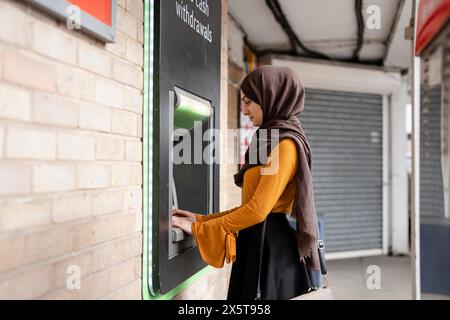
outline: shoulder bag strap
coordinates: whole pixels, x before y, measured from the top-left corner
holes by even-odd
[[[257,294],[255,300],[261,300],[261,293],[260,282],[262,265],[263,249],[264,245],[265,233],[266,224],[266,220],[264,220],[262,227],[261,237],[260,241],[259,256],[259,262],[258,275]]]

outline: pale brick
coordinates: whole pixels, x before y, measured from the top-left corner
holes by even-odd
[[[109,300],[140,300],[141,298],[141,283],[142,281],[140,279],[133,282],[127,286],[123,288],[112,294],[105,299]]]
[[[87,135],[65,134],[58,134],[58,159],[65,160],[95,160],[95,138],[91,136]]]
[[[0,273],[10,270],[15,269],[24,264],[25,258],[25,237],[10,237],[6,238],[0,238]]]
[[[42,164],[34,167],[33,172],[33,192],[39,193],[48,192],[65,191],[74,190],[76,187],[76,172],[75,167],[70,165],[48,164]]]
[[[141,21],[145,20],[144,19],[144,5],[143,1],[139,0],[127,0],[126,3],[126,10]]]
[[[103,136],[97,137],[96,150],[96,155],[97,159],[104,160],[124,160],[124,140],[120,138],[115,138]]]
[[[144,88],[144,74],[141,68],[139,71],[138,69],[137,79],[138,79],[136,88],[142,92],[143,92]]]
[[[56,71],[55,67],[36,58],[14,51],[8,50],[3,53],[3,79],[10,82],[45,91],[56,91]]]
[[[117,9],[117,30],[124,33],[125,34],[134,39],[137,39],[137,31],[138,27],[137,20],[130,15],[125,12],[121,9]]]
[[[139,141],[126,141],[125,144],[125,148],[126,160],[129,161],[139,161],[139,162],[143,160],[142,155],[142,143]]]
[[[132,64],[126,63],[118,59],[113,59],[112,66],[112,75],[113,79],[119,81],[123,83],[139,89],[141,87],[140,80],[140,73],[142,73],[141,69],[137,66]]]
[[[134,233],[135,225],[135,214],[113,214],[115,215],[102,216],[97,219],[81,224],[74,226],[73,230],[74,242],[74,249],[77,250],[116,239]]]
[[[75,290],[68,290],[67,287],[65,287],[56,291],[53,291],[50,293],[41,297],[40,299],[45,300],[69,300],[73,299],[72,296],[72,292]]]
[[[0,30],[0,40],[23,47],[28,47],[31,42],[31,23],[29,17],[22,11],[12,7],[10,4],[0,3],[0,20],[2,23]]]
[[[118,6],[119,6],[124,9],[126,9],[126,0],[117,0],[117,2]]]
[[[66,287],[67,281],[71,273],[68,273],[69,267],[76,266],[80,268],[81,278],[85,277],[91,273],[93,269],[92,266],[92,262],[93,254],[96,252],[92,250],[84,253],[76,253],[72,254],[69,258],[64,258],[58,261],[53,264],[52,287],[55,288]]]
[[[32,97],[33,115],[33,121],[39,123],[73,128],[77,127],[78,121],[78,103],[55,95],[46,94],[41,92],[34,92]]]
[[[49,160],[55,159],[56,149],[56,133],[40,130],[22,128],[11,127],[7,129],[6,146],[6,157],[10,159],[26,159]]]
[[[132,181],[132,185],[142,185],[143,181],[143,169],[142,164],[133,164],[135,165],[131,165],[131,169],[134,180]]]
[[[135,232],[142,232],[143,230],[143,212],[141,209],[137,211],[135,215]]]
[[[123,200],[124,205],[123,209],[125,210],[140,209],[142,208],[142,189],[140,188],[137,188],[133,189],[124,191],[124,202]]]
[[[141,257],[143,247],[142,240],[143,242],[143,237],[142,232],[137,232],[125,241],[123,242],[124,246],[124,252],[128,254],[127,258],[133,256],[137,257]]]
[[[44,299],[68,299],[72,300],[83,299],[100,299],[133,281],[136,280],[134,268],[135,268],[138,260],[134,258],[125,261],[106,270],[89,275],[81,280],[81,286],[80,290],[69,290],[63,287],[60,291],[52,293],[44,297]]]
[[[0,205],[0,230],[7,232],[22,230],[45,225],[50,223],[50,202],[44,199],[38,199],[26,198],[13,201],[7,201]]]
[[[13,86],[6,85],[0,82],[0,118],[5,118],[10,119],[27,121],[30,120],[30,94],[26,91]]]
[[[33,25],[33,44],[32,46],[33,50],[52,59],[58,60],[66,63],[75,65],[77,61],[77,41],[68,35],[58,30],[53,27],[47,26],[39,22],[35,22]]]
[[[117,240],[100,247],[101,248],[96,249],[92,259],[92,272],[97,272],[118,264],[124,261],[133,257],[140,256],[141,252],[139,242],[140,244],[140,237],[136,236],[131,237],[133,238],[121,239]]]
[[[111,170],[110,166],[97,164],[84,164],[78,166],[78,188],[82,189],[86,189],[105,188],[110,186],[111,176]]]
[[[3,71],[3,49],[4,48],[0,47],[0,79],[2,79]]]
[[[137,33],[137,41],[142,44],[144,43],[144,28],[143,24],[139,23],[141,24],[138,24]]]
[[[105,47],[106,51],[110,52],[114,54],[123,58],[125,58],[126,54],[126,38],[123,34],[119,33],[116,34],[115,42],[106,44]]]
[[[113,164],[112,167],[112,186],[115,187],[125,186],[129,186],[133,185],[133,181],[135,180],[135,177],[133,177],[134,171],[132,171],[132,167],[131,165],[123,164]]]
[[[138,276],[135,271],[141,268],[140,257],[136,257],[125,261],[118,265],[113,267],[112,276],[111,274],[113,280],[110,287],[108,292],[112,292],[116,290],[125,286],[138,278]]]
[[[20,273],[4,280],[0,280],[0,299],[14,300],[23,299],[31,299],[39,297],[49,292],[51,288],[51,284],[52,270],[51,266],[44,266],[20,272]]]
[[[18,164],[10,163],[0,163],[0,195],[26,195],[31,193],[31,184],[32,179],[31,168],[27,165]]]
[[[141,91],[133,88],[125,88],[124,107],[127,111],[128,110],[141,114],[143,113],[143,95]]]
[[[79,112],[79,124],[80,128],[85,129],[101,131],[110,132],[111,130],[111,110],[107,107],[92,105],[81,105]]]
[[[144,55],[143,45],[140,43],[130,39],[127,39],[126,58],[127,60],[132,62],[139,66],[143,67],[143,53]]]
[[[97,80],[95,84],[95,102],[116,108],[123,108],[124,104],[124,91],[123,86],[109,81]]]
[[[95,85],[94,77],[86,71],[81,71],[77,69],[64,66],[60,66],[57,71],[57,89],[59,94],[73,98],[79,99],[85,101],[93,101],[94,97],[94,83]]]
[[[3,148],[4,142],[5,131],[3,127],[0,127],[0,159],[4,158],[3,157],[3,152],[4,146]]]
[[[143,119],[140,115],[136,120],[137,120],[137,136],[139,137],[143,137]]]
[[[71,229],[58,227],[59,228],[47,228],[42,231],[29,234],[26,239],[25,250],[25,263],[29,263],[29,264],[37,262],[67,254],[73,250],[73,244],[74,242]]]
[[[79,195],[73,195],[53,200],[52,213],[52,218],[53,222],[58,223],[62,223],[86,218],[91,215],[91,198],[89,194],[83,194]]]
[[[119,212],[123,207],[123,191],[120,190],[116,191],[110,191],[98,193],[92,195],[92,211],[93,215],[100,215]]]
[[[103,51],[98,49],[91,45],[85,44],[80,44],[78,53],[78,57],[79,61],[78,62],[80,67],[92,72],[102,75],[106,77],[111,77],[111,60],[110,56]]]
[[[116,241],[108,242],[107,244],[94,247],[84,252],[54,263],[53,268],[53,287],[58,288],[65,286],[68,275],[67,271],[70,266],[79,266],[81,273],[81,277],[85,278],[93,273],[105,270],[133,257],[141,255],[140,243],[142,242],[140,236],[133,236],[132,238],[120,239]]]
[[[137,116],[129,112],[121,112],[113,111],[112,116],[112,132],[132,136],[136,136],[138,132],[137,123]]]

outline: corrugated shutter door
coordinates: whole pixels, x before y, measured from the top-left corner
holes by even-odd
[[[427,91],[422,91],[420,142],[420,214],[424,217],[438,217],[442,218],[445,216],[444,205],[444,198],[441,159],[441,121],[442,87],[440,84]]]
[[[300,120],[310,142],[313,154],[313,177],[317,214],[324,217],[327,252],[342,252],[355,250],[376,249],[382,249],[382,96],[378,95],[306,89],[305,111],[300,115]]]

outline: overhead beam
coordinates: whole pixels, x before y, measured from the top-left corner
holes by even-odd
[[[289,39],[292,48],[296,55],[299,55],[297,49],[297,45],[305,52],[307,57],[325,59],[329,60],[331,58],[326,55],[308,48],[304,45],[292,28],[278,0],[266,0],[266,4],[269,8],[273,15],[275,19],[279,24]]]
[[[405,5],[405,0],[399,0],[396,12],[396,14],[392,23],[390,30],[386,39],[384,42],[385,47],[385,51],[383,57],[383,64],[386,59],[389,52],[389,49],[391,45],[397,28],[400,20],[404,5]]]

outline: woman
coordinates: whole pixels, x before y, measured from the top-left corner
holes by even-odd
[[[222,267],[225,259],[233,263],[228,292],[228,300],[256,299],[257,294],[259,269],[260,277],[261,299],[290,299],[307,291],[310,287],[307,270],[320,270],[317,248],[316,218],[311,171],[311,151],[298,117],[304,109],[304,87],[296,74],[290,68],[270,66],[262,66],[247,75],[241,85],[241,106],[245,115],[249,116],[254,125],[259,127],[254,136],[245,156],[245,164],[235,176],[235,183],[242,188],[243,203],[240,207],[206,216],[183,210],[173,210],[173,225],[194,236],[202,259],[207,263],[217,268]],[[295,230],[289,223],[286,214],[291,214],[297,221]],[[256,163],[252,163],[255,154],[260,155],[259,151],[268,152],[269,158],[256,157]],[[259,261],[261,240],[263,240],[263,256],[260,270]],[[264,221],[266,222],[264,239],[261,239]],[[273,143],[273,135],[277,133],[278,143]],[[265,135],[264,129],[268,131],[269,135]]]

